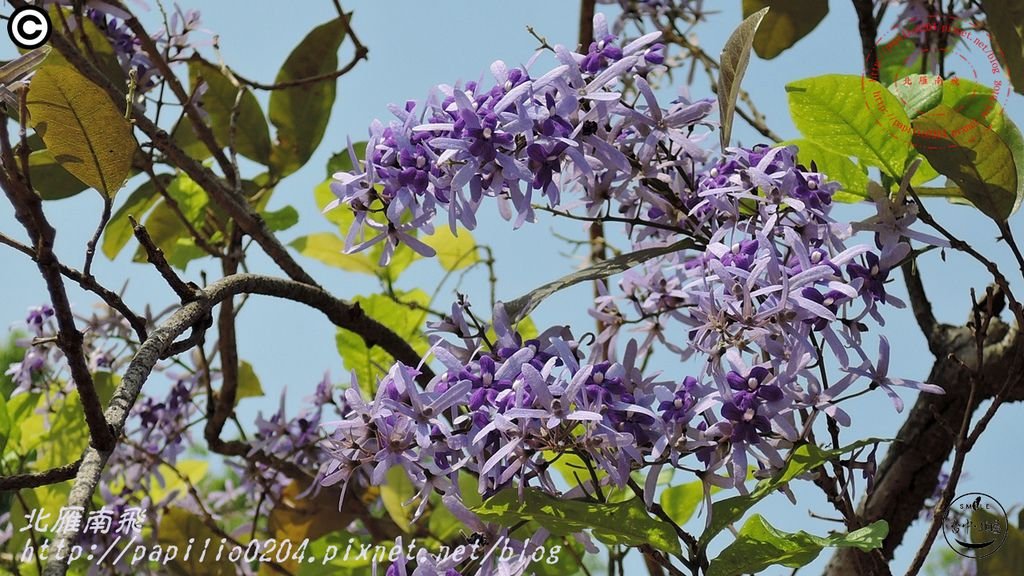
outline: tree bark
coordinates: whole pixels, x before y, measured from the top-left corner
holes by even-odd
[[[908,529],[918,517],[927,500],[935,491],[942,466],[953,452],[956,430],[967,413],[973,413],[982,402],[1006,390],[1008,400],[1024,400],[1024,341],[1017,329],[993,320],[985,350],[985,358],[981,373],[981,386],[973,404],[968,405],[970,371],[975,369],[975,345],[969,328],[943,325],[936,345],[937,359],[926,381],[946,389],[945,395],[921,394],[879,466],[872,490],[860,504],[858,514],[865,524],[884,519],[889,523],[889,532],[880,551],[869,553],[847,548],[841,549],[834,554],[825,570],[827,576],[891,575],[889,564]]]

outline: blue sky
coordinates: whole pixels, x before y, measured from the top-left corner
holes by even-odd
[[[309,163],[277,189],[270,208],[292,205],[303,215],[299,226],[282,234],[284,240],[332,228],[317,212],[311,189],[324,179],[326,159],[344,146],[347,138],[361,141],[372,118],[388,118],[387,103],[423,98],[433,85],[480,78],[496,58],[513,65],[526,62],[537,43],[525,30],[529,24],[553,43],[575,44],[578,1],[560,0],[405,2],[394,0],[365,0],[345,5],[355,12],[353,23],[371,58],[340,80],[334,114],[322,145]],[[274,411],[281,389],[287,385],[289,408],[295,410],[328,368],[340,382],[343,374],[334,343],[334,328],[316,312],[277,301],[253,299],[246,304],[239,333],[241,355],[252,363],[268,394],[267,400],[245,400],[242,405],[242,422],[251,421],[257,410]],[[183,1],[183,6],[201,8],[204,27],[219,34],[222,57],[247,77],[270,82],[289,51],[311,27],[334,16],[329,0],[284,4],[267,0],[223,0],[203,3]],[[849,2],[836,2],[822,25],[793,49],[771,61],[752,59],[744,84],[775,131],[787,139],[799,136],[788,115],[784,85],[791,80],[828,73],[860,74],[862,65],[856,19]],[[543,220],[515,231],[491,209],[483,212],[475,238],[493,247],[497,259],[498,299],[510,299],[565,273],[581,261],[551,230],[582,239],[584,228],[573,222]],[[975,490],[991,493],[1007,507],[1024,502],[1016,485],[1024,470],[1020,459],[1007,458],[1006,440],[1019,435],[1024,406],[1005,406],[966,463],[969,476],[959,492]],[[978,266],[951,252],[944,262],[934,252],[920,264],[939,320],[956,324],[966,320],[971,286],[982,292],[989,279]],[[95,194],[87,193],[45,206],[58,231],[57,252],[72,266],[81,267],[86,239],[90,236],[102,205]],[[152,302],[154,310],[173,303],[175,298],[150,267],[130,263],[131,246],[115,263],[98,256],[94,269],[98,278],[117,290],[129,278],[125,300],[137,308]],[[15,322],[46,297],[33,263],[9,250],[0,250],[0,263],[5,279],[0,306],[0,323]],[[933,361],[908,310],[890,310],[885,328],[893,347],[891,374],[924,380]],[[945,224],[1018,277],[1008,252],[994,241],[997,231],[980,213],[937,200],[929,208]],[[796,508],[779,496],[767,499],[758,510],[783,530],[822,533],[836,526],[808,519],[807,507],[826,514],[831,511],[818,492],[802,490]],[[880,393],[848,407],[856,422],[845,438],[894,436],[903,420]],[[593,327],[585,306],[591,288],[583,285],[555,296],[533,315],[538,325],[568,324],[583,332]],[[718,11],[698,32],[702,47],[715,55],[740,18],[738,1],[704,3]],[[371,293],[377,285],[372,280],[305,260],[301,261],[322,284],[342,298]],[[401,278],[400,287],[432,290],[440,276],[432,263],[418,262]],[[905,537],[909,546],[900,549],[894,569],[903,570],[924,533],[920,522]],[[470,275],[462,289],[482,305],[488,296],[484,275]],[[0,230],[21,239],[25,237],[6,202],[0,204]],[[733,140],[748,145],[764,140],[738,119]],[[1018,126],[1024,124],[1023,98],[1014,94],[1005,105]],[[71,298],[78,311],[87,311],[95,299],[71,287]],[[661,359],[655,367],[680,380],[688,369]],[[277,274],[269,260],[252,252],[251,270]],[[198,282],[203,268],[214,278],[220,270],[208,264],[191,265],[186,276]],[[696,98],[713,95],[700,76],[690,93]],[[1010,222],[1018,236],[1024,238],[1020,214]],[[435,301],[435,307],[448,308],[451,290]],[[13,47],[0,43],[0,57],[11,57]],[[904,294],[901,279],[891,285],[896,295]],[[854,219],[864,208],[842,207]]]

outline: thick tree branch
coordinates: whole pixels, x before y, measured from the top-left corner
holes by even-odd
[[[26,473],[0,477],[0,492],[13,491],[28,488],[33,488],[62,482],[75,478],[82,460],[70,464],[57,467],[41,472]]]
[[[323,312],[333,323],[359,334],[369,346],[381,345],[396,355],[398,360],[411,365],[418,363],[419,355],[404,340],[365,314],[359,307],[334,297],[320,288],[285,279],[249,274],[238,274],[216,281],[203,290],[202,297],[179,308],[142,343],[125,372],[121,382],[115,390],[105,415],[119,435],[123,430],[131,409],[157,362],[178,337],[209,314],[213,307],[227,299],[242,294],[259,294],[299,302]],[[90,446],[86,450],[67,502],[68,506],[88,506],[112,451]],[[67,562],[52,557],[44,571],[44,576],[64,576],[68,567]],[[52,545],[53,549],[68,548],[72,533],[58,535]],[[424,367],[424,375],[433,375],[429,369]]]

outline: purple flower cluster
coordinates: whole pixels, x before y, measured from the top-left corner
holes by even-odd
[[[355,386],[345,391],[349,411],[343,421],[327,424],[333,430],[324,446],[331,459],[322,472],[322,484],[384,483],[389,469],[400,466],[419,488],[417,518],[432,493],[441,493],[449,506],[461,500],[457,476],[461,470],[475,475],[481,495],[529,485],[563,497],[580,497],[605,487],[624,487],[633,471],[646,470],[645,499],[654,499],[656,478],[664,467],[701,468],[704,482],[742,489],[752,459],[761,476],[777,471],[809,420],[822,413],[847,426],[851,417],[837,405],[856,383],[882,388],[903,408],[893,388],[903,386],[941,394],[941,388],[888,376],[889,345],[883,336],[875,361],[860,346],[865,319],[886,303],[897,303],[885,290],[885,277],[909,247],[898,235],[883,234],[882,258],[867,245],[844,246],[852,227],[830,219],[831,197],[838,185],[797,165],[793,148],[759,148],[752,150],[734,149],[700,176],[698,189],[681,197],[689,229],[707,242],[703,251],[674,253],[622,278],[623,299],[631,304],[651,334],[642,345],[631,339],[620,362],[602,358],[596,349],[589,362],[566,328],[556,327],[525,343],[513,330],[500,304],[495,311],[496,342],[487,342],[467,321],[464,301],[435,330],[453,334],[460,345],[436,338],[432,353],[445,369],[424,387],[415,383],[419,370],[397,363],[379,384],[375,398],[366,400]],[[699,355],[704,361],[698,374],[671,381],[641,374],[636,361],[657,337],[683,355]],[[550,473],[550,459],[566,453],[584,455],[597,472],[565,495]],[[832,384],[823,379],[826,357],[843,376]],[[603,297],[603,314],[616,306],[616,297]],[[681,337],[668,336],[681,323]],[[621,324],[609,324],[608,332],[617,332]]]
[[[710,99],[690,103],[682,99],[663,109],[644,77],[664,60],[663,46],[656,41],[660,33],[647,34],[622,46],[609,31],[602,15],[595,17],[595,41],[585,54],[576,54],[559,45],[553,48],[558,65],[537,77],[530,76],[529,65],[511,69],[499,60],[490,67],[496,83],[489,88],[478,82],[440,86],[424,105],[412,102],[390,108],[397,119],[388,124],[373,122],[364,158],[359,159],[349,147],[354,172],[335,173],[332,188],[338,198],[328,209],[345,203],[356,216],[346,242],[348,251],[359,251],[384,240],[387,246],[381,261],[385,264],[398,243],[405,243],[422,254],[433,255],[432,250],[413,237],[412,230],[432,230],[434,215],[445,209],[453,232],[459,224],[471,230],[476,227],[476,213],[484,198],[497,198],[502,216],[518,226],[535,220],[534,201],[542,196],[550,206],[558,206],[567,187],[579,188],[592,215],[600,211],[608,198],[633,204],[637,200],[630,184],[639,178],[662,179],[675,172],[689,173],[704,154],[692,132],[714,107]],[[627,82],[635,86],[642,97],[637,101],[622,98]]]
[[[529,486],[565,498],[587,497],[605,487],[624,487],[636,470],[646,473],[645,501],[653,500],[657,478],[664,467],[700,471],[704,483],[743,489],[751,466],[759,476],[771,475],[822,414],[846,427],[852,418],[839,406],[858,386],[885,391],[901,411],[900,387],[942,394],[941,387],[889,376],[890,342],[879,336],[877,353],[864,350],[870,323],[883,324],[882,306],[904,306],[888,289],[891,273],[909,256],[911,239],[941,246],[942,241],[913,230],[917,209],[902,190],[893,195],[873,190],[874,215],[860,222],[842,222],[831,216],[837,183],[799,163],[795,146],[732,148],[710,161],[691,132],[712,107],[705,101],[661,109],[640,69],[660,50],[651,34],[620,48],[598,16],[594,43],[585,55],[554,48],[561,65],[533,81],[524,70],[495,66],[496,86],[486,91],[475,84],[445,89],[418,114],[415,103],[394,110],[400,122],[373,125],[361,171],[334,175],[337,199],[357,213],[347,244],[355,251],[377,242],[416,244],[409,231],[429,228],[439,206],[448,211],[449,226],[475,227],[474,213],[484,197],[495,197],[516,226],[533,219],[532,193],[537,190],[555,207],[571,185],[592,217],[614,203],[635,249],[691,238],[695,247],[647,261],[621,275],[617,292],[602,287],[591,313],[604,326],[588,356],[566,327],[555,327],[524,343],[501,304],[492,319],[497,342],[486,339],[462,298],[434,328],[432,355],[444,368],[426,386],[416,382],[420,370],[396,363],[368,400],[354,387],[344,392],[349,410],[341,422],[330,423],[322,484],[382,484],[391,468],[400,467],[419,488],[417,518],[435,492],[451,507],[462,500],[457,476],[462,471],[476,476],[480,495]],[[642,374],[637,361],[649,355],[655,343],[699,365],[692,374],[667,378]],[[550,475],[551,460],[566,454],[580,455],[591,469],[567,494]],[[616,347],[626,328],[642,336],[629,338],[621,356]],[[623,96],[621,82],[633,81],[638,97]],[[857,242],[859,232],[873,235],[874,246]],[[360,238],[368,227],[378,232],[371,240]],[[856,463],[870,478],[869,463]]]

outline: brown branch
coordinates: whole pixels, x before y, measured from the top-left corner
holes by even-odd
[[[75,478],[82,460],[78,461],[41,472],[26,473],[0,477],[0,492],[13,491],[28,488],[32,488],[54,484],[66,481]]]
[[[877,35],[878,31],[873,8],[875,3],[871,0],[852,0],[857,15],[863,56],[865,73],[873,80],[878,81],[880,77],[877,49]]]
[[[261,217],[248,205],[245,199],[236,196],[234,188],[223,181],[212,171],[190,156],[174,143],[169,134],[146,117],[141,109],[136,109],[134,125],[148,136],[152,145],[166,156],[169,162],[183,171],[210,195],[213,200],[218,203],[246,234],[253,238],[267,254],[288,276],[297,281],[316,286],[315,280],[298,264],[287,250],[267,228]],[[83,56],[73,44],[60,34],[52,34],[50,42],[79,72],[106,91],[110,99],[119,106],[124,102],[124,94],[90,62]],[[25,6],[25,0],[11,0],[16,7]],[[231,165],[227,160],[225,173],[232,174]]]
[[[213,283],[203,290],[202,298],[184,305],[176,311],[140,345],[115,391],[105,415],[119,435],[123,430],[130,411],[155,365],[177,337],[211,313],[212,307],[231,297],[243,294],[260,294],[299,302],[321,311],[332,322],[354,332],[362,337],[368,346],[379,345],[393,352],[397,359],[407,364],[417,364],[420,356],[404,340],[365,314],[358,306],[336,298],[320,288],[285,279],[249,274],[236,274]],[[88,506],[112,450],[100,450],[91,445],[86,450],[67,502],[68,506]],[[43,571],[46,576],[64,576],[68,567],[66,562],[52,558]],[[62,534],[57,536],[53,544],[54,549],[68,546],[72,534]],[[424,367],[420,379],[433,377],[429,368]]]
[[[180,300],[184,303],[198,299],[198,288],[183,281],[171,267],[167,261],[162,250],[156,245],[143,225],[139,224],[132,215],[127,216],[132,226],[134,234],[146,253],[148,262],[152,264],[175,293],[179,296]]]
[[[81,288],[96,295],[109,306],[121,314],[133,329],[141,342],[148,338],[146,321],[131,310],[118,294],[101,285],[94,277],[87,277],[76,269],[60,264],[60,271],[63,276],[79,284]],[[0,232],[0,244],[4,244],[24,254],[35,261],[36,253],[29,247],[5,235]]]
[[[34,246],[36,264],[46,285],[58,325],[57,345],[65,355],[71,376],[79,392],[92,444],[101,449],[109,449],[113,447],[115,439],[103,415],[102,405],[95,388],[84,351],[84,336],[77,328],[63,281],[60,263],[53,250],[56,232],[45,217],[41,199],[30,187],[19,170],[11,146],[6,122],[0,122],[0,142],[3,170],[0,170],[0,184],[15,210],[15,216],[25,229]]]

